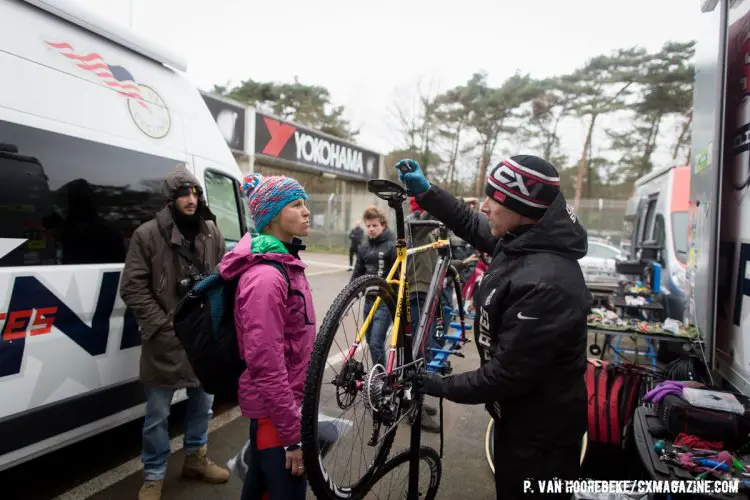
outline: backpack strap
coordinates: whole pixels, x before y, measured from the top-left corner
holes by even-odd
[[[608,409],[609,413],[610,431],[610,443],[614,445],[618,445],[621,439],[620,432],[621,432],[620,425],[621,422],[619,410],[620,410],[619,406],[620,396],[625,378],[625,374],[620,372],[615,374],[611,389],[609,393]]]
[[[597,441],[605,443],[608,441],[607,399],[608,379],[607,365],[603,362],[601,367],[597,368],[596,395],[596,399],[598,423]]]
[[[284,265],[276,261],[267,259],[263,259],[261,262],[265,264],[269,265],[277,269],[281,273],[284,278],[287,285],[287,297],[290,293],[291,289],[291,285],[289,277]]]
[[[626,394],[627,401],[626,401],[623,421],[627,424],[633,417],[638,398],[639,389],[641,386],[642,377],[640,373],[635,373],[631,375],[631,382],[629,390]]]
[[[302,299],[303,309],[299,311],[304,315],[305,325],[307,326],[315,324],[310,321],[307,309],[307,302],[304,295],[301,291],[292,289],[289,277],[285,268],[281,263],[273,260],[264,259],[259,262],[273,266],[280,272],[285,279],[288,288],[287,297],[288,298],[294,295],[298,296]]]
[[[585,375],[585,380],[587,388],[588,404],[588,426],[589,438],[593,442],[597,442],[598,428],[597,403],[598,402],[597,391],[597,378],[601,369],[602,365],[601,361],[594,359],[588,359],[587,369]]]

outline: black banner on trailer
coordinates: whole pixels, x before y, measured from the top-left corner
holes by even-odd
[[[230,148],[233,152],[246,153],[245,125],[246,115],[246,108],[241,105],[211,94],[201,92],[202,97],[218,126],[223,136]]]

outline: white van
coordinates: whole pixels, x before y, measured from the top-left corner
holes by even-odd
[[[659,263],[662,265],[661,284],[666,317],[684,321],[686,297],[688,289],[686,275],[688,252],[688,207],[690,195],[690,166],[670,166],[650,173],[636,180],[634,187],[634,193],[627,205],[625,218],[626,222],[626,236],[629,260],[639,259],[644,246],[657,249]],[[669,346],[664,342],[660,347],[660,359],[666,360],[669,356],[666,352],[668,347],[679,347],[679,345]]]
[[[666,312],[669,317],[682,321],[684,317],[684,302],[687,289],[686,272],[688,252],[688,207],[690,192],[690,170],[688,166],[670,166],[642,177],[635,182],[634,195],[628,202],[626,213],[626,221],[628,221],[629,259],[633,260],[638,258],[644,245],[654,244],[658,247],[659,261],[662,266],[661,287],[666,297]]]
[[[124,305],[118,292],[124,256],[132,232],[166,204],[160,190],[165,175],[179,163],[185,163],[201,181],[209,205],[229,246],[238,241],[247,228],[240,187],[241,172],[197,88],[184,76],[186,66],[182,59],[67,2],[56,0],[0,1],[0,294],[0,470],[144,415],[143,390],[138,381],[140,340],[133,314]],[[99,234],[83,246],[69,231],[84,218]],[[174,401],[186,396],[179,390]]]

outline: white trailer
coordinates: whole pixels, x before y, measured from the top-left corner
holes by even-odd
[[[689,291],[687,303],[689,317],[702,331],[706,345],[707,360],[718,381],[746,395],[750,394],[750,269],[747,265],[750,256],[750,1],[704,0],[702,7],[703,24],[697,39],[692,131],[691,188],[688,231],[689,237],[688,272]]]

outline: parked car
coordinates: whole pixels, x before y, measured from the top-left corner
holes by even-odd
[[[617,288],[619,276],[616,270],[616,261],[624,259],[624,256],[618,248],[597,239],[589,239],[588,244],[588,251],[587,255],[579,260],[579,264],[583,272],[586,283],[590,289],[600,291],[610,291]]]

